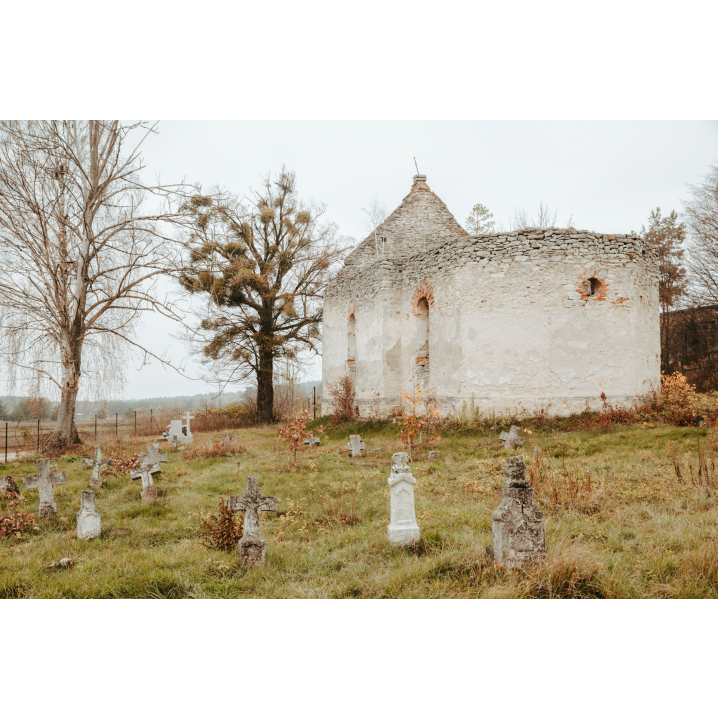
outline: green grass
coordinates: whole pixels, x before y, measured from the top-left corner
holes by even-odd
[[[173,452],[156,481],[160,497],[155,502],[141,502],[139,484],[125,476],[107,477],[96,498],[103,529],[100,540],[78,541],[74,530],[81,490],[88,487],[91,470],[69,456],[56,462],[68,474],[68,484],[54,488],[59,520],[39,523],[40,529],[25,539],[0,539],[0,598],[114,598],[265,597],[269,598],[494,597],[718,597],[718,500],[711,489],[678,480],[668,450],[672,440],[685,466],[696,465],[696,430],[658,425],[602,432],[531,434],[521,450],[530,466],[535,445],[540,447],[558,472],[565,463],[577,476],[591,471],[594,495],[571,507],[551,504],[545,485],[536,486],[537,500],[545,512],[548,557],[540,567],[508,572],[484,561],[484,550],[491,540],[491,512],[499,503],[502,463],[509,453],[498,447],[495,434],[462,431],[439,440],[440,459],[426,460],[426,446],[415,450],[416,510],[423,537],[415,547],[393,548],[386,540],[389,509],[388,477],[392,453],[399,450],[395,426],[377,423],[329,429],[319,448],[301,453],[297,470],[277,471],[276,430],[255,429],[236,432],[244,449],[238,478],[236,456],[184,460],[182,451]],[[217,512],[219,499],[243,491],[247,474],[257,475],[264,494],[280,497],[278,514],[262,514],[262,531],[267,543],[267,565],[247,571],[238,565],[236,554],[204,548],[198,531],[202,515]],[[344,450],[349,433],[362,433],[368,449],[366,456],[352,461]],[[353,495],[358,522],[351,526],[337,523],[337,507],[348,508]],[[21,476],[36,473],[34,460],[8,467],[20,486]],[[710,457],[715,455],[714,434],[703,428],[698,434]],[[28,489],[21,509],[37,513],[38,491]],[[49,568],[50,564],[67,555],[81,557],[72,568]],[[218,435],[196,436],[196,444],[208,443]],[[144,444],[124,442],[124,449],[144,450]]]

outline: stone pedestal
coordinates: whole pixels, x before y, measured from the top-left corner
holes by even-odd
[[[408,463],[408,454],[404,452],[398,452],[393,455],[393,463],[389,479],[390,493],[391,518],[388,533],[389,542],[393,544],[405,544],[420,539],[420,530],[415,519],[414,487],[417,481],[412,475]]]
[[[264,565],[266,558],[266,541],[260,538],[248,537],[243,537],[239,540],[238,547],[238,554],[241,565],[247,568],[251,568]]]
[[[545,528],[542,520],[543,514],[533,504],[533,491],[525,477],[525,468],[523,457],[515,456],[507,459],[503,469],[504,474],[507,478],[503,485],[501,502],[498,508],[492,513],[493,525],[493,553],[495,561],[509,568],[531,563],[538,563],[545,558]]]
[[[96,507],[96,503],[95,492],[90,490],[83,490],[81,493],[81,508],[77,515],[77,537],[80,539],[89,539],[98,538],[101,534],[101,517],[99,512]]]

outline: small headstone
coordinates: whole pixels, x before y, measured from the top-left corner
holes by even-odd
[[[419,539],[420,530],[416,522],[415,513],[414,490],[416,479],[412,476],[408,461],[408,454],[404,452],[398,452],[393,455],[393,463],[389,479],[391,516],[388,532],[388,539],[391,544],[405,544]]]
[[[428,452],[428,457],[430,460],[433,459],[438,459],[441,452],[434,450]]]
[[[67,484],[66,471],[51,472],[51,463],[50,459],[37,459],[37,475],[22,478],[25,489],[38,488],[40,497],[39,510],[39,517],[43,519],[56,515],[57,511],[53,493],[53,485]]]
[[[320,445],[320,441],[319,437],[315,437],[312,432],[308,439],[304,439],[303,443],[304,445],[308,445],[311,447],[319,446]]]
[[[10,475],[0,477],[0,495],[9,498],[18,498],[20,494],[19,488]]]
[[[166,451],[160,452],[159,449],[159,443],[151,443],[147,445],[149,459],[152,464],[166,463],[168,460]]]
[[[352,458],[358,457],[362,455],[361,453],[365,448],[365,444],[361,439],[361,435],[350,435],[349,440],[347,447],[351,453]]]
[[[243,535],[238,544],[238,553],[241,565],[248,567],[253,567],[263,565],[266,559],[266,542],[261,538],[260,525],[261,511],[277,511],[278,502],[276,497],[262,497],[257,478],[249,476],[246,481],[246,492],[244,496],[231,495],[228,500],[228,508],[233,511],[241,510],[245,512],[244,516]]]
[[[526,478],[526,468],[522,456],[507,457],[502,473],[507,477],[503,485],[501,502],[498,508],[492,513],[493,525],[493,555],[496,562],[510,568],[529,563],[537,563],[545,559],[545,528],[542,520],[543,514],[533,504],[533,491]]]
[[[102,466],[112,466],[112,460],[102,460],[102,449],[101,445],[95,445],[94,450],[95,454],[93,459],[83,458],[81,464],[87,466],[92,466],[93,470],[89,485],[94,489],[98,489],[102,487],[102,481],[101,470]]]
[[[95,492],[90,490],[83,490],[81,493],[81,508],[77,515],[77,537],[80,539],[92,539],[101,536],[101,517],[99,512],[96,507]]]
[[[237,436],[230,436],[228,431],[224,431],[220,444],[221,447],[227,447],[233,444],[237,443]]]
[[[142,479],[142,488],[141,497],[144,500],[157,498],[158,494],[153,481],[153,474],[160,473],[161,469],[159,463],[152,463],[147,452],[140,453],[140,462],[139,471],[131,473],[131,479],[135,480]]]
[[[176,435],[172,435],[168,442],[168,445],[173,447],[174,450],[177,450],[179,447],[179,443],[178,439]]]
[[[500,435],[500,440],[504,441],[504,449],[511,449],[517,446],[523,445],[523,439],[520,435],[521,427],[514,425],[512,425],[509,432],[502,432]]]

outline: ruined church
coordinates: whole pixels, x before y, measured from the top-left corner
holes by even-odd
[[[418,174],[402,204],[347,257],[341,270],[326,290],[323,327],[323,385],[325,389],[346,374],[354,380],[360,414],[390,415],[401,409],[403,393],[413,395],[418,390],[437,399],[443,414],[474,404],[481,412],[547,408],[549,413],[563,415],[601,406],[602,392],[610,403],[623,406],[660,387],[660,348],[657,257],[654,250],[637,236],[562,229],[534,229],[470,236],[427,184],[426,176]]]

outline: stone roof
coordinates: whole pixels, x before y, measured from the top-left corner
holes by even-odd
[[[448,240],[468,236],[467,232],[462,228],[440,198],[434,194],[426,183],[426,175],[414,175],[412,188],[400,205],[382,224],[355,248],[345,261],[345,266],[365,266],[386,257],[394,259],[403,259],[442,244]]]

